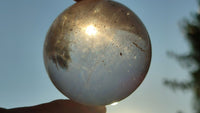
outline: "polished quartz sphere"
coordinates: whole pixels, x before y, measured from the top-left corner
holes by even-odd
[[[141,83],[144,79],[148,71],[151,59],[151,45],[148,33],[142,22],[140,20],[130,9],[119,3],[108,0],[83,0],[71,6],[58,16],[50,28],[47,34],[44,46],[44,60],[46,69],[50,78],[56,87],[66,96],[70,99],[76,102],[87,105],[107,105],[122,100],[131,94]]]

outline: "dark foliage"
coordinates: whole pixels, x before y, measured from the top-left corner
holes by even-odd
[[[182,25],[181,27],[185,36],[184,38],[185,38],[188,43],[190,47],[190,49],[189,53],[185,54],[178,54],[171,52],[168,54],[177,60],[181,63],[181,66],[189,71],[191,80],[180,82],[179,82],[175,80],[165,80],[165,84],[175,90],[177,89],[184,90],[189,90],[193,92],[194,100],[193,99],[194,103],[193,105],[195,112],[196,113],[200,113],[200,12],[197,12],[192,15],[192,19],[186,19],[182,21],[181,25]],[[200,7],[200,0],[198,0],[199,5]]]

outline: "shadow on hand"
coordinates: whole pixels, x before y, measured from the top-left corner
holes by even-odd
[[[1,112],[1,108],[0,111],[1,113],[106,113],[106,107],[104,106],[88,106],[84,105],[68,100],[56,100],[49,103],[46,103],[34,106],[28,107],[16,108],[5,110],[2,109],[2,112]]]

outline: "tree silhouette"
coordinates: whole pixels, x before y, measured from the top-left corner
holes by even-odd
[[[199,11],[195,13],[192,15],[192,19],[184,19],[181,24],[182,25],[181,28],[183,29],[184,37],[188,43],[189,45],[190,50],[189,51],[187,54],[178,54],[171,52],[169,52],[170,57],[171,56],[181,63],[181,65],[184,68],[188,69],[188,72],[189,70],[191,80],[185,81],[180,82],[176,80],[165,80],[165,84],[175,90],[177,89],[182,90],[188,90],[192,91],[194,97],[193,102],[194,102],[193,105],[195,112],[196,113],[200,113],[200,9]],[[199,6],[200,8],[200,0],[197,1]],[[180,113],[180,111],[178,112]]]

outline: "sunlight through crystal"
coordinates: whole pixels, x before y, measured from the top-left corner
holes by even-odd
[[[137,89],[144,79],[149,69],[151,58],[151,44],[147,30],[139,18],[132,11],[122,4],[109,0],[82,0],[69,8],[59,15],[55,20],[46,36],[44,47],[44,61],[47,72],[54,85],[66,96],[70,99],[81,104],[94,106],[107,105],[116,106],[118,102],[124,99],[134,92]]]
[[[89,25],[86,29],[85,33],[86,31],[86,34],[90,35],[88,36],[96,35],[97,31],[95,27],[93,25]]]

